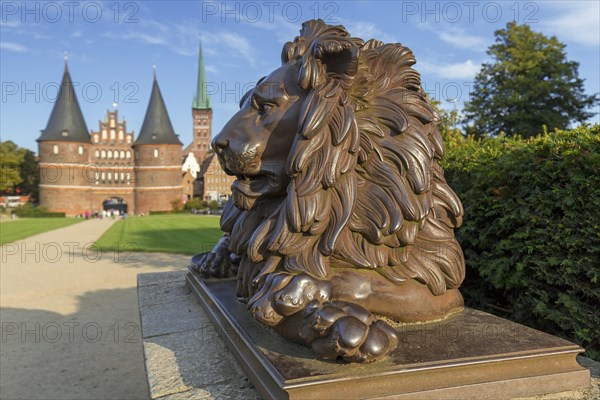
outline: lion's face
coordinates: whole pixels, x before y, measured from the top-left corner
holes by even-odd
[[[295,79],[298,70],[294,65],[288,64],[279,68],[262,80],[257,85],[242,101],[241,108],[228,122],[211,143],[225,172],[238,178],[232,185],[233,199],[236,205],[243,209],[251,209],[257,199],[267,196],[271,197],[284,194],[290,178],[286,173],[286,160],[297,132],[301,100],[305,91],[299,89]]]

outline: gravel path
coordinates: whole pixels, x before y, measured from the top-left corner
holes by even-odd
[[[144,367],[136,286],[138,273],[167,271],[184,269],[189,256],[157,253],[135,253],[128,250],[98,253],[90,246],[115,222],[111,220],[89,220],[78,224],[37,235],[14,243],[7,244],[0,249],[0,317],[2,328],[0,375],[0,399],[144,399],[149,397]]]

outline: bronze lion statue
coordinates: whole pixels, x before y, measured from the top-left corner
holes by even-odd
[[[444,152],[437,112],[428,102],[417,72],[411,67],[417,62],[412,52],[405,46],[351,37],[344,27],[329,25],[318,19],[305,22],[298,37],[283,46],[281,66],[256,84],[241,100],[240,109],[211,143],[225,172],[238,178],[232,185],[233,193],[221,216],[221,228],[226,234],[212,251],[201,257],[195,268],[205,276],[224,277],[237,272],[237,295],[257,319],[291,340],[312,347],[321,358],[363,362],[375,361],[396,347],[399,338],[393,323],[434,321],[463,309],[463,298],[457,289],[464,278],[464,257],[452,231],[461,224],[463,211],[460,200],[446,182],[440,162]]]

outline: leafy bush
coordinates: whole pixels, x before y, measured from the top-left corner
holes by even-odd
[[[187,201],[183,207],[187,210],[198,209],[196,210],[202,209],[207,207],[203,205],[203,201],[200,198],[196,197]]]
[[[596,124],[567,131],[558,131],[529,139],[499,137],[477,140],[446,135],[447,145],[444,166],[449,183],[461,198],[465,209],[464,224],[456,233],[466,255],[467,278],[462,288],[468,305],[489,310],[508,318],[572,340],[586,348],[588,356],[598,359],[600,354],[600,126]]]
[[[182,210],[183,208],[183,204],[182,200],[178,198],[179,199],[175,199],[170,202],[172,209],[172,211],[177,212]]]
[[[26,203],[14,208],[13,212],[19,217],[34,218],[64,218],[66,213],[62,212],[49,212],[47,208],[42,206],[35,207],[32,203]]]

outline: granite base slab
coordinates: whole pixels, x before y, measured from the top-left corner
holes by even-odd
[[[311,349],[289,342],[253,319],[243,304],[237,302],[235,296],[235,280],[204,280],[191,270],[186,277],[187,284],[223,339],[226,345],[250,380],[264,398],[281,399],[333,399],[395,398],[404,399],[504,399],[585,388],[590,385],[590,371],[577,364],[576,355],[583,351],[579,346],[559,338],[474,309],[468,309],[439,322],[398,326],[400,341],[398,348],[384,360],[366,365],[324,361],[316,359]]]

